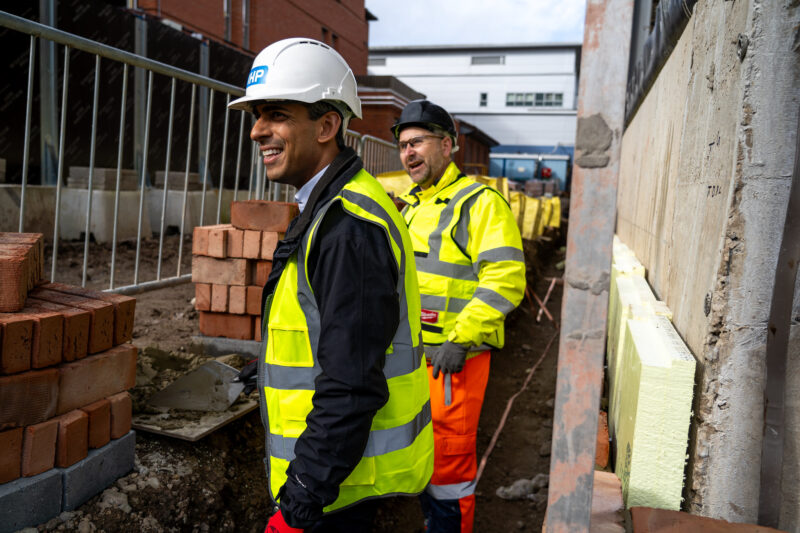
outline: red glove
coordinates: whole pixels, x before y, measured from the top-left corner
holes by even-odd
[[[303,529],[294,528],[288,525],[285,521],[280,510],[278,510],[270,519],[267,525],[264,533],[304,533]]]

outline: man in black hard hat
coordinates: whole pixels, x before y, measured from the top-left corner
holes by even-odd
[[[457,148],[457,132],[453,119],[443,108],[427,100],[417,100],[409,103],[392,129],[400,151],[400,159],[415,185],[398,198],[407,204],[401,211],[409,228],[415,257],[422,305],[421,328],[428,364],[434,436],[434,474],[421,498],[427,533],[471,532],[475,510],[476,442],[477,426],[489,373],[490,350],[504,345],[504,318],[522,301],[525,285],[525,270],[520,233],[508,203],[497,191],[467,178],[450,159]]]

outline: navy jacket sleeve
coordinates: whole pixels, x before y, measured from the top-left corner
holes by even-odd
[[[279,495],[282,513],[290,526],[308,528],[321,517],[323,507],[332,503],[338,496],[340,483],[353,471],[365,448],[374,414],[388,401],[388,386],[382,371],[386,353],[399,323],[398,271],[383,228],[347,215],[338,203],[331,206],[322,223],[309,256],[309,277],[319,309],[321,324],[318,358],[322,372],[316,379],[311,411],[307,417],[307,427],[295,444],[295,458],[287,468],[288,479]]]

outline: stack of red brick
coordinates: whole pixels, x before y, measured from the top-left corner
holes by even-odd
[[[261,329],[258,322],[263,287],[271,270],[273,253],[279,240],[287,229],[289,223],[298,213],[297,204],[255,200],[231,203],[231,224],[198,227],[194,228],[193,243],[192,278],[195,283],[195,306],[199,315],[199,329],[202,334],[211,337],[221,337],[261,341]]]
[[[0,233],[0,483],[36,475],[55,467],[67,467],[86,457],[89,449],[100,448],[130,432],[132,408],[127,390],[135,385],[137,350],[131,343],[135,306],[134,298],[41,281],[43,266],[43,240],[41,234]]]

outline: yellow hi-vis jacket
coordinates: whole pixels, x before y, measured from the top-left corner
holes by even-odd
[[[410,233],[415,256],[421,297],[423,341],[426,346],[440,345],[447,340],[464,345],[471,344],[474,351],[504,346],[504,319],[522,300],[526,284],[524,258],[520,233],[508,204],[497,192],[464,176],[454,163],[450,163],[445,172],[436,184],[424,190],[416,186],[399,197],[409,205],[402,210]]]
[[[383,371],[388,385],[389,399],[373,418],[368,443],[359,463],[340,486],[338,498],[322,512],[327,512],[346,507],[364,499],[395,494],[419,494],[431,478],[433,467],[433,439],[429,390],[420,329],[420,307],[413,253],[402,217],[376,180],[362,169],[315,216],[302,243],[287,262],[274,291],[265,304],[266,348],[259,366],[259,381],[263,411],[267,414],[267,447],[270,493],[274,500],[287,479],[286,471],[294,456],[294,444],[306,428],[306,418],[311,410],[316,378],[322,371],[315,352],[320,336],[320,316],[307,273],[308,251],[312,249],[317,231],[329,207],[339,201],[346,213],[384,228],[396,261],[399,273],[397,290],[400,297],[400,323],[391,344],[387,349]]]

